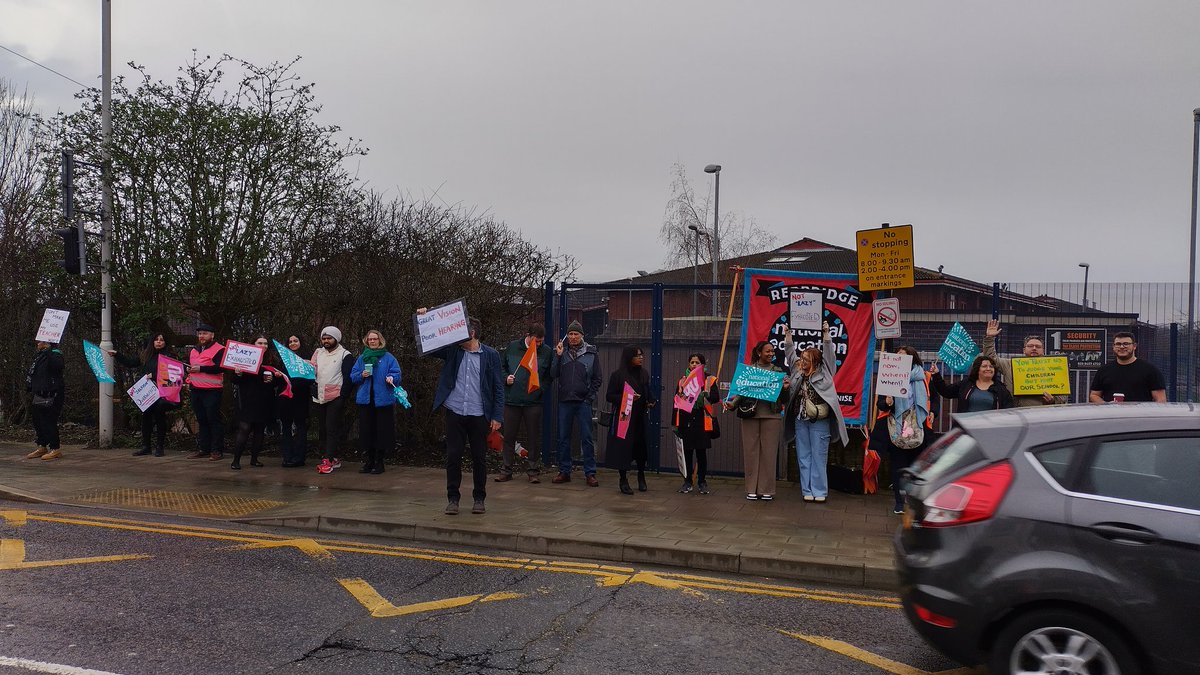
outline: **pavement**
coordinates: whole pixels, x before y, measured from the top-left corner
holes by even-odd
[[[711,495],[676,493],[682,481],[678,473],[647,474],[648,491],[628,496],[618,493],[616,471],[599,471],[600,488],[588,488],[578,470],[569,484],[551,484],[553,473],[543,474],[541,484],[531,484],[520,474],[509,482],[495,483],[489,475],[485,515],[470,514],[471,476],[464,470],[462,514],[445,516],[445,470],[392,465],[381,475],[359,474],[359,465],[349,462],[329,476],[317,473],[313,463],[301,468],[281,468],[278,456],[263,457],[266,467],[251,467],[245,457],[240,471],[231,470],[229,453],[222,462],[186,458],[187,453],[168,449],[166,457],[131,457],[131,449],[89,449],[65,444],[59,460],[24,459],[32,445],[0,442],[0,499],[19,501],[159,513],[298,529],[329,534],[385,537],[404,541],[490,548],[529,556],[579,558],[633,564],[649,564],[886,590],[897,588],[891,539],[901,519],[891,514],[891,494],[851,495],[833,492],[825,504],[805,503],[796,484],[782,481],[772,502],[747,501],[741,478],[710,477]]]

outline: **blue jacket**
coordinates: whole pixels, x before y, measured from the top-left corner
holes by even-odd
[[[356,403],[360,405],[368,405],[372,404],[371,395],[373,390],[375,407],[384,407],[394,405],[396,401],[393,391],[394,387],[401,385],[401,369],[398,362],[390,352],[385,352],[375,364],[370,378],[363,378],[364,362],[361,354],[356,360],[351,370],[350,379],[357,387],[355,398]],[[385,378],[390,375],[393,379],[394,385],[388,385]],[[364,381],[370,379],[369,386],[364,386]]]
[[[504,388],[504,380],[499,353],[494,349],[481,343],[480,374],[480,389],[484,414],[489,420],[502,422],[505,401]],[[466,352],[458,345],[448,345],[428,354],[445,360],[437,385],[433,407],[435,411],[443,405],[456,385],[459,368]]]

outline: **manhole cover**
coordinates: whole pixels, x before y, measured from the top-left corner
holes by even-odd
[[[237,517],[285,505],[285,502],[231,496],[125,488],[106,490],[82,493],[75,498],[79,501],[89,503],[149,508],[224,516]]]

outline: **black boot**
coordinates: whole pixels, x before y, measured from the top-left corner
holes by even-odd
[[[163,457],[165,454],[164,445],[161,443],[159,443],[154,450],[153,455],[157,457]]]
[[[628,495],[632,495],[633,491],[630,486],[628,480],[627,475],[625,471],[621,471],[619,477],[619,489],[621,493]]]
[[[265,465],[259,461],[257,453],[252,453],[251,458],[250,465],[256,467],[262,467]]]
[[[359,473],[368,474],[372,472],[374,464],[369,460],[366,462],[364,462],[359,470]]]
[[[230,468],[234,470],[240,470],[241,468],[240,462],[241,452],[235,452],[233,461],[232,462]]]
[[[642,492],[646,492],[648,488],[645,479],[645,475],[643,470],[639,469],[637,477],[638,485],[638,490]]]
[[[143,456],[150,455],[151,451],[150,447],[146,444],[141,450],[133,452],[131,456]]]

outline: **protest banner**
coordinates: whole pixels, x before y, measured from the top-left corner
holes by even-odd
[[[176,359],[160,354],[158,358],[158,363],[156,377],[156,382],[161,398],[173,404],[181,404],[181,393],[186,371],[184,364]]]
[[[790,314],[789,298],[792,292],[816,292],[822,295],[823,321],[828,322],[836,356],[835,388],[846,424],[866,424],[868,420],[875,340],[871,307],[855,285],[857,277],[853,274],[827,274],[758,269],[746,269],[744,281],[743,318],[739,361],[747,364],[752,361],[752,348],[760,341],[767,341],[776,346],[775,365],[785,366],[782,344],[787,331],[791,330],[797,350],[822,346],[821,330],[800,330],[789,326]]]
[[[704,376],[704,367],[702,365],[696,367],[685,376],[681,393],[676,394],[674,400],[674,408],[690,413],[694,408],[697,399],[703,394]]]
[[[898,297],[873,300],[872,306],[875,334],[878,339],[884,339],[897,338],[902,336],[899,301]]]
[[[242,343],[232,340],[226,342],[221,364],[222,368],[250,374],[258,374],[265,354],[265,348],[252,344]]]
[[[115,383],[115,379],[107,373],[107,367],[105,363],[103,351],[96,345],[87,340],[83,340],[84,353],[87,361],[98,382],[111,384]]]
[[[36,341],[56,344],[60,343],[70,314],[68,310],[62,310],[46,308],[35,338]]]
[[[793,330],[820,331],[822,327],[823,317],[822,294],[815,292],[792,292],[789,299],[790,315],[789,325]]]
[[[950,371],[960,374],[964,374],[968,372],[973,362],[982,353],[967,331],[956,321],[938,352],[939,358]]]
[[[316,379],[315,368],[312,363],[300,357],[291,350],[287,348],[276,340],[271,340],[274,346],[281,359],[289,377],[295,379]]]
[[[1068,356],[1053,356],[1051,357],[1020,357],[1011,359],[1013,378],[1013,395],[1039,395],[1046,393],[1053,395],[1070,395],[1070,389]]]
[[[738,363],[736,367],[729,391],[729,397],[740,396],[755,398],[760,400],[773,401],[778,399],[786,373],[773,371],[742,363]]]
[[[136,383],[126,391],[127,393],[140,410],[144,412],[160,398],[159,391],[155,381],[147,377],[143,377],[138,379]]]
[[[625,439],[630,425],[635,392],[628,382],[625,382],[619,409],[619,415],[616,432],[617,437],[621,439]]]
[[[414,315],[414,333],[417,337],[420,354],[424,355],[448,345],[455,344],[470,339],[467,310],[463,298],[427,310],[424,315]]]
[[[912,355],[882,352],[879,356],[879,362],[876,380],[876,394],[882,396],[890,396],[900,398],[907,398],[911,396],[911,387]]]

